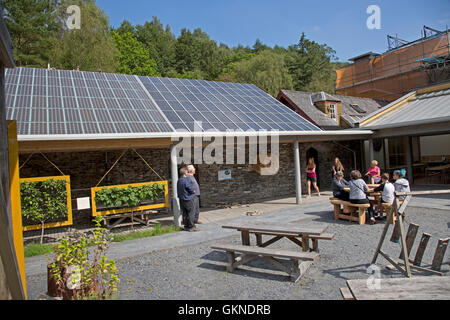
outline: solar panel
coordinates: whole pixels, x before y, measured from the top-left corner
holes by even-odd
[[[166,117],[176,128],[193,131],[195,121],[201,122],[203,131],[214,129],[219,131],[234,130],[261,130],[302,131],[321,130],[300,116],[254,85],[197,80],[159,78],[138,76],[142,83]]]
[[[197,80],[146,77],[129,75],[28,68],[16,68],[6,70],[5,85],[7,117],[18,121],[18,135],[91,134],[127,133],[194,131],[201,125],[201,131],[255,130],[305,131],[321,130],[254,85]]]
[[[18,120],[18,135],[75,134],[130,133],[157,132],[173,132],[172,128],[135,76],[61,70],[52,70],[28,68],[7,69],[6,76],[6,98],[8,119]],[[139,111],[149,112],[146,117],[141,117]]]

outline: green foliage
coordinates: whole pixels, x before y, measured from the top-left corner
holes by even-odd
[[[107,249],[110,241],[109,235],[107,230],[101,227],[103,217],[99,216],[94,219],[96,226],[93,232],[92,238],[88,239],[85,234],[73,233],[66,237],[62,238],[54,248],[55,254],[55,258],[53,262],[49,264],[52,276],[63,296],[75,299],[105,299],[110,297],[117,293],[119,281],[118,271],[114,260],[107,259],[105,255]],[[92,243],[94,247],[92,260],[88,259],[91,252],[88,249],[88,243]],[[72,290],[70,285],[77,288],[75,294],[68,295]],[[76,270],[67,279],[66,274],[70,270]]]
[[[17,66],[46,67],[58,27],[58,21],[54,10],[56,1],[42,0],[4,0],[3,3],[5,22],[12,39],[14,46],[14,55]]]
[[[335,51],[325,44],[321,44],[309,39],[302,33],[298,43],[285,48],[276,46],[272,48],[264,44],[258,38],[252,47],[239,46],[230,48],[211,39],[208,34],[200,29],[191,30],[183,29],[178,37],[173,34],[169,26],[164,26],[156,16],[141,25],[133,25],[125,20],[115,31],[110,28],[108,16],[91,0],[4,0],[5,12],[5,19],[15,46],[15,58],[19,66],[32,66],[45,67],[48,61],[54,67],[64,69],[74,69],[144,75],[252,83],[274,96],[282,89],[334,92],[336,75],[335,70],[341,65],[335,61]],[[65,11],[69,5],[79,5],[81,10],[81,30],[69,30],[66,25],[68,15]]]
[[[112,35],[118,51],[118,63],[117,72],[125,74],[132,74],[146,76],[159,76],[159,75],[156,69],[156,63],[153,59],[149,57],[149,52],[144,47],[142,43],[138,41],[136,37],[131,32],[120,33],[113,31]]]
[[[238,82],[252,83],[273,96],[277,95],[281,89],[292,89],[292,78],[288,71],[288,70],[284,63],[282,56],[269,50],[265,50],[260,53],[247,60],[243,60],[234,64],[232,68],[233,79]]]
[[[54,49],[51,61],[52,66],[63,69],[74,69],[78,68],[84,71],[92,71],[115,72],[117,64],[117,51],[111,33],[108,16],[101,10],[97,6],[94,0],[63,0],[56,8],[63,26],[59,29],[58,36],[54,44]],[[69,5],[79,5],[81,12],[81,28],[71,30],[64,24],[68,17],[66,10]]]
[[[33,223],[40,223],[42,226],[41,242],[42,244],[45,223],[51,220],[56,220],[68,217],[67,216],[67,191],[66,187],[67,181],[63,180],[59,180],[49,179],[49,180],[34,182],[23,182],[20,184],[21,200],[21,212],[26,221]]]
[[[138,187],[129,186],[124,188],[107,188],[105,187],[100,190],[96,192],[95,198],[96,204],[101,204],[106,207],[136,207],[144,201],[157,199],[164,191],[164,186],[156,183],[153,184],[140,186]]]

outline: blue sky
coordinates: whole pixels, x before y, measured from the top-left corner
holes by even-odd
[[[111,25],[117,27],[125,18],[134,24],[142,24],[156,15],[164,25],[170,25],[173,33],[178,36],[181,29],[185,27],[192,30],[199,27],[218,43],[222,42],[230,46],[235,46],[239,44],[252,46],[257,38],[269,46],[279,45],[284,47],[297,43],[303,31],[309,39],[321,43],[325,43],[335,50],[340,61],[345,61],[350,58],[369,51],[383,53],[387,48],[387,34],[396,35],[405,40],[414,40],[420,37],[423,24],[443,31],[447,24],[450,28],[450,0],[408,0],[374,0],[370,1],[360,0],[321,1],[287,0],[164,0],[157,1],[148,0],[97,0],[98,6],[105,11],[110,18]],[[369,30],[365,24],[370,15],[365,12],[369,5],[378,5],[381,11],[381,30]]]

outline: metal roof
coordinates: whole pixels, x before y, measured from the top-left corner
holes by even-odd
[[[361,125],[361,128],[373,129],[377,129],[417,125],[436,122],[447,121],[450,117],[450,83],[448,88],[437,90],[420,94],[414,91],[379,110],[379,111],[371,114],[360,121],[361,122],[368,120],[369,121]]]

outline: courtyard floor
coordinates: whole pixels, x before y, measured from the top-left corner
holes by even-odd
[[[250,299],[342,299],[339,288],[345,287],[347,279],[366,279],[371,275],[366,272],[372,259],[384,225],[384,221],[372,226],[334,220],[332,209],[328,199],[329,194],[325,194],[321,197],[312,196],[299,206],[295,205],[295,199],[291,198],[263,202],[247,206],[201,212],[201,220],[205,223],[199,226],[202,231],[193,233],[181,232],[112,244],[107,257],[116,259],[120,278],[119,299],[231,299],[235,300]],[[232,273],[227,273],[225,267],[227,258],[225,253],[211,249],[211,245],[219,243],[240,243],[240,236],[236,231],[220,228],[224,223],[254,221],[266,223],[289,222],[305,223],[314,221],[328,224],[327,233],[336,233],[333,241],[319,241],[320,261],[314,264],[297,284],[290,282],[286,275],[274,269],[270,263],[260,259],[254,260]],[[425,267],[430,264],[439,238],[450,237],[450,193],[445,195],[415,196],[407,210],[406,223],[417,223],[420,227],[417,238],[425,231],[432,235],[423,259]],[[26,264],[28,295],[30,299],[36,299],[46,291],[46,255],[27,259]],[[391,227],[383,247],[386,252],[397,258],[400,253],[400,246],[388,240],[392,231]],[[379,257],[377,263],[381,270],[381,277],[402,277],[399,272],[386,269],[387,261]],[[299,250],[292,242],[282,240],[270,247]],[[442,268],[445,275],[450,275],[450,250],[447,250]],[[263,210],[263,215],[247,216],[246,211]],[[418,240],[416,239],[411,256],[415,254]],[[415,275],[424,275],[415,271]]]

